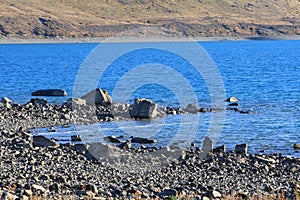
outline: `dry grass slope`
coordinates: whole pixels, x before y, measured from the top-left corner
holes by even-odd
[[[14,0],[0,0],[0,35],[7,37],[30,38],[61,37],[104,37],[113,35],[132,28],[157,26],[170,30],[180,36],[229,36],[252,35],[293,35],[300,34],[300,0],[274,0],[266,1],[226,0],[221,1],[217,0],[168,0],[164,1],[152,0],[60,0],[53,1],[49,0],[28,0],[24,1]]]

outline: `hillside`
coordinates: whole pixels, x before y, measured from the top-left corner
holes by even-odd
[[[123,31],[141,27],[158,27],[162,28],[166,34],[171,34],[177,36],[191,37],[212,36],[237,36],[254,35],[258,36],[271,35],[300,35],[300,0],[270,0],[266,1],[226,0],[168,0],[164,1],[150,0],[58,0],[26,0],[22,1],[18,0],[0,0],[0,37],[5,38],[54,38],[73,37],[77,38],[88,37],[104,37],[113,36]]]

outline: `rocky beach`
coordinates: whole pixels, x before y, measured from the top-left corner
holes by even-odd
[[[132,138],[132,140],[121,143],[114,137],[106,137],[110,144],[80,144],[80,135],[78,138],[72,137],[72,142],[60,144],[56,141],[40,136],[33,136],[30,130],[41,127],[67,126],[73,124],[92,124],[97,122],[130,119],[134,113],[140,118],[158,117],[164,114],[176,114],[189,112],[207,112],[216,110],[209,108],[198,109],[191,105],[186,108],[171,108],[157,109],[156,116],[144,116],[145,112],[133,112],[132,109],[151,109],[155,103],[145,99],[141,99],[132,105],[113,104],[109,98],[103,98],[95,105],[89,105],[82,99],[71,99],[63,105],[49,105],[45,99],[33,98],[29,103],[22,105],[14,103],[3,97],[0,110],[1,144],[0,185],[1,199],[125,199],[258,199],[295,199],[299,193],[300,171],[300,159],[282,156],[281,154],[261,155],[247,154],[247,145],[237,145],[235,151],[227,151],[225,146],[217,147],[208,153],[201,148],[193,145],[172,156],[173,147],[152,148],[142,145],[148,142],[156,142],[146,138]],[[121,155],[127,155],[126,160],[116,163],[110,161],[108,156],[103,159],[96,157],[98,151],[115,152]],[[135,148],[131,147],[131,142],[140,143],[140,146]],[[103,97],[110,97],[105,91],[99,90]],[[228,108],[235,112],[244,113],[236,108]],[[234,97],[227,99],[234,104]],[[165,158],[163,164],[159,158]],[[156,109],[152,109],[152,114]]]

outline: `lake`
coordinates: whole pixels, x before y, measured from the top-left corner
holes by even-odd
[[[251,112],[251,114],[243,114],[227,110],[222,131],[216,145],[225,144],[229,150],[233,150],[236,144],[248,143],[250,153],[278,153],[299,157],[300,153],[292,148],[294,143],[300,143],[300,41],[291,41],[275,40],[273,41],[226,41],[204,42],[199,43],[214,62],[219,75],[224,83],[224,90],[226,97],[235,96],[240,100],[240,109]],[[60,88],[67,91],[68,97],[47,97],[48,102],[60,104],[73,96],[74,86],[84,62],[93,62],[85,59],[98,44],[4,44],[0,45],[0,96],[7,96],[15,102],[25,104],[32,98],[30,93],[39,89]],[[112,98],[122,103],[131,102],[138,97],[150,98],[161,106],[184,106],[175,91],[186,91],[187,103],[190,95],[179,77],[184,77],[196,96],[199,107],[209,107],[214,106],[211,102],[210,90],[205,79],[197,72],[186,59],[166,51],[149,48],[143,48],[121,55],[110,64],[103,73],[97,80],[96,86],[106,89],[111,94],[115,91],[118,81],[122,80],[122,91],[132,91],[132,84],[138,84],[130,97],[123,98]],[[174,138],[183,118],[187,119],[182,131],[189,133],[191,126],[197,126],[196,132],[193,136],[193,142],[200,145],[208,130],[212,119],[212,113],[198,114],[201,122],[194,121],[194,115],[170,115],[164,118],[151,121],[126,121],[102,123],[87,127],[76,127],[77,133],[92,132],[96,135],[100,128],[104,135],[139,135],[153,137],[157,139],[160,145],[166,145]],[[150,68],[156,73],[148,74],[152,79],[157,72],[157,80],[163,81],[160,75],[166,73],[164,66],[170,66],[173,70],[167,71],[166,84],[174,83],[172,89],[166,87],[159,82],[149,83],[143,85],[136,75],[145,75],[145,70],[137,73],[131,69],[137,66],[142,66]],[[43,128],[37,133],[63,140],[76,133],[72,127],[68,129],[59,128],[57,133],[49,133]],[[180,140],[185,140],[185,136],[180,136]],[[123,43],[124,47],[131,44]],[[102,50],[108,48],[103,45]],[[151,67],[149,63],[156,63]],[[113,51],[107,50],[111,55]],[[87,76],[93,76],[93,72]]]

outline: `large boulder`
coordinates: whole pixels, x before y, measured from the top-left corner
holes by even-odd
[[[111,105],[112,101],[112,100],[107,91],[99,88],[97,88],[97,89],[90,92],[82,97],[80,98],[83,99],[84,99],[88,105],[99,105],[106,106]]]
[[[130,113],[131,118],[153,118],[157,117],[158,112],[157,108],[157,104],[152,101],[148,99],[142,98],[137,98],[139,99],[135,99],[135,101],[133,105],[131,105],[129,113]]]
[[[31,95],[34,96],[67,96],[67,95],[66,91],[59,89],[47,89],[45,90],[38,90],[32,93]]]

